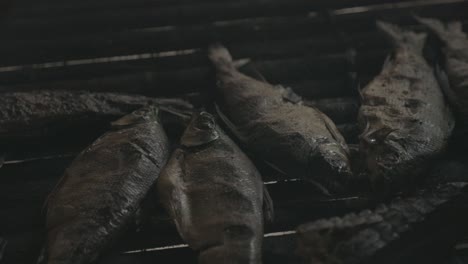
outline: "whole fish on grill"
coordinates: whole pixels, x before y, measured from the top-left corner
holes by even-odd
[[[437,67],[437,72],[441,85],[454,108],[459,115],[459,120],[464,129],[468,131],[468,38],[467,34],[463,32],[462,23],[458,21],[449,23],[446,25],[440,21],[435,19],[415,17],[419,22],[427,27],[432,33],[436,35],[443,45],[443,53],[444,57],[442,61],[443,70]]]
[[[301,98],[292,91],[281,86],[275,86],[268,83],[251,78],[237,71],[232,62],[232,58],[227,49],[219,44],[209,47],[209,57],[216,70],[217,84],[218,90],[221,94],[223,109],[218,111],[224,121],[248,149],[279,170],[291,176],[302,177],[320,185],[332,191],[342,190],[344,185],[349,181],[351,173],[348,155],[348,151],[345,141],[333,122],[326,115],[314,108],[303,105]]]
[[[394,52],[386,61],[380,74],[371,81],[361,92],[362,104],[359,111],[358,121],[363,132],[360,137],[360,146],[372,181],[376,187],[384,187],[388,190],[409,186],[415,181],[416,177],[427,162],[443,150],[454,126],[454,120],[434,75],[433,70],[427,63],[423,57],[422,52],[427,34],[406,31],[394,25],[382,22],[377,22],[377,26],[389,39],[394,47]]]
[[[49,136],[53,137],[75,130],[82,132],[90,127],[94,130],[97,128],[106,128],[108,123],[145,105],[151,102],[156,103],[162,107],[166,105],[170,106],[173,105],[180,108],[188,109],[192,106],[182,100],[153,98],[136,95],[129,95],[113,93],[93,93],[82,91],[35,91],[33,92],[22,92],[2,93],[0,97],[0,105],[2,105],[2,111],[0,111],[0,143],[8,143],[12,140],[18,139],[21,140],[35,138],[41,138]]]
[[[263,207],[267,220],[272,218],[271,201],[268,194],[264,188],[260,174],[250,160],[236,145],[217,125],[212,115],[202,112],[193,117],[181,139],[179,148],[175,150],[157,182],[158,193],[161,201],[175,222],[179,233],[191,248],[199,252],[198,263],[261,263],[261,253],[263,233]]]
[[[398,198],[387,205],[382,204],[372,211],[366,210],[357,214],[353,213],[340,217],[319,220],[299,226],[297,230],[299,246],[298,253],[302,256],[306,263],[321,264],[393,263],[433,263],[428,261],[418,262],[422,259],[430,260],[435,255],[450,250],[453,245],[457,241],[457,237],[468,231],[465,224],[468,219],[466,187],[466,183],[449,183],[426,189],[413,196],[405,198]],[[438,249],[431,252],[431,248]]]
[[[132,220],[144,197],[154,184],[169,155],[169,144],[165,133],[158,119],[158,109],[154,106],[146,106],[113,122],[111,130],[103,135],[76,157],[54,190],[49,196],[47,203],[46,225],[47,231],[47,240],[41,262],[51,264],[78,264],[91,263],[97,259],[118,237],[128,222]]]

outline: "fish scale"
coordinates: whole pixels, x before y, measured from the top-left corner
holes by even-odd
[[[263,236],[264,207],[272,208],[264,199],[266,191],[259,173],[250,160],[216,124],[213,116],[204,112],[195,115],[182,136],[181,147],[175,150],[157,182],[157,187],[160,200],[174,221],[181,236],[191,247],[198,252],[198,263],[220,263],[257,264],[261,263],[261,248]]]
[[[428,217],[441,206],[466,193],[466,183],[449,183],[430,187],[416,195],[404,198],[397,198],[387,205],[380,205],[374,211],[366,210],[356,214],[352,213],[344,216],[320,220],[298,226],[299,253],[306,259],[306,263],[344,263],[348,264],[363,263],[381,263],[380,261],[372,262],[372,258],[377,258],[380,251],[412,229],[422,226]],[[389,263],[400,263],[395,260]]]
[[[345,141],[333,122],[326,115],[314,108],[303,105],[301,98],[288,89],[278,85],[272,85],[263,81],[258,81],[239,72],[233,65],[232,58],[227,49],[219,44],[215,44],[209,48],[209,57],[216,69],[217,86],[220,97],[222,109],[218,108],[218,113],[224,122],[237,137],[243,146],[276,169],[291,176],[303,178],[319,185],[332,192],[344,191],[348,182],[352,180],[350,164],[348,155],[349,151]]]
[[[442,62],[443,71],[438,71],[438,78],[450,102],[460,116],[458,120],[461,126],[464,130],[468,130],[468,44],[468,35],[463,31],[461,22],[452,22],[445,24],[436,19],[416,17],[419,22],[425,26],[443,42],[443,55]]]
[[[403,30],[393,25],[378,21],[378,26],[388,37],[395,47],[394,54],[387,59],[380,74],[371,81],[361,92],[362,104],[359,111],[358,121],[363,132],[360,138],[360,148],[365,157],[368,170],[375,187],[389,191],[393,191],[403,186],[410,186],[418,175],[421,167],[438,154],[443,151],[451,134],[454,124],[453,118],[431,68],[422,56],[422,51],[425,41],[426,35]]]
[[[152,106],[148,106],[124,117],[113,123],[113,130],[108,132],[95,141],[92,145],[76,157],[54,190],[49,196],[47,203],[46,226],[48,235],[42,262],[49,264],[82,264],[94,262],[115,240],[122,233],[126,226],[134,217],[144,198],[157,179],[160,171],[169,156],[169,143],[164,131],[158,120],[156,108]]]

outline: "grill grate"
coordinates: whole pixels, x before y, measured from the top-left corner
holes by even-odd
[[[180,96],[197,98],[199,92],[209,88],[213,85],[204,49],[211,42],[220,41],[228,47],[235,58],[250,58],[256,69],[271,83],[279,83],[289,86],[331,117],[341,129],[351,144],[357,141],[356,115],[358,104],[355,74],[363,86],[378,73],[390,47],[375,30],[375,19],[382,19],[417,28],[409,15],[415,13],[442,19],[461,20],[465,27],[468,22],[468,1],[458,0],[397,0],[251,0],[197,0],[104,0],[100,1],[82,0],[21,0],[0,6],[0,92],[56,89],[123,92],[153,96]],[[61,135],[59,142],[29,142],[7,147],[7,162],[0,170],[0,235],[7,239],[5,263],[33,263],[40,249],[43,233],[42,203],[76,153],[103,131],[95,131],[92,135]],[[296,242],[293,230],[298,224],[323,217],[336,216],[371,206],[371,202],[361,197],[326,197],[310,192],[310,186],[295,179],[285,180],[265,169],[263,174],[275,204],[277,218],[275,224],[266,227],[264,253],[265,263],[293,263]],[[156,208],[140,231],[130,231],[116,246],[116,251],[99,263],[152,263],[156,261],[176,263],[196,263],[194,253],[184,246],[175,229],[161,208]],[[456,150],[435,165],[434,173],[467,176],[466,156]],[[461,241],[452,255],[468,256],[466,245]]]

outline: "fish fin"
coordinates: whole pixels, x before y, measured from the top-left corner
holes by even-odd
[[[48,259],[47,254],[48,256],[45,244],[41,249],[37,260],[36,263],[37,264],[46,264],[47,262],[47,257]]]
[[[270,162],[266,160],[262,159],[263,163],[264,163],[271,168],[276,171],[285,176],[286,176],[285,179],[287,179],[288,174],[275,165]]]
[[[8,241],[6,239],[0,238],[0,263],[1,263],[4,256],[5,250],[8,243]]]
[[[274,219],[274,206],[273,201],[270,195],[266,186],[264,184],[263,189],[263,212],[264,218],[267,223],[273,223]]]
[[[439,64],[435,64],[434,70],[436,77],[443,92],[448,100],[452,105],[456,105],[457,100],[457,96],[456,95],[452,90],[450,86],[450,81],[449,83],[448,77],[444,70],[441,68]]]
[[[393,62],[393,57],[392,55],[388,55],[385,59],[385,60],[383,64],[382,69],[384,69],[391,65],[392,60]]]
[[[140,209],[139,207],[135,213],[134,218],[134,223],[136,230],[139,230],[143,222],[144,216],[143,208],[141,206]]]
[[[358,94],[361,102],[364,100],[363,92],[363,88],[360,82],[358,80],[357,86],[356,84]]]
[[[399,48],[404,47],[410,48],[414,50],[419,53],[422,53],[427,37],[427,33],[419,33],[407,30],[405,30],[400,27],[396,25],[378,20],[376,23],[378,29],[383,33],[384,33],[394,46]]]
[[[181,201],[177,198],[178,194],[174,192],[174,186],[179,186],[183,185],[183,179],[185,178],[184,171],[184,161],[185,157],[183,151],[177,148],[172,154],[169,160],[166,164],[158,179],[156,186],[159,200],[163,206],[169,214],[173,220],[180,234],[184,233],[179,231],[181,231],[181,223],[182,215],[179,208],[176,203],[173,202],[174,200],[179,202]]]
[[[332,136],[334,140],[338,142],[349,155],[349,150],[346,142],[344,138],[339,131],[335,124],[328,116],[321,112],[322,111],[317,110],[327,129]]]
[[[230,53],[226,47],[219,43],[213,43],[208,49],[208,56],[209,60],[213,63],[217,70],[224,71],[230,71],[235,70],[235,68],[232,57]]]
[[[308,178],[304,180],[308,182],[315,186],[318,190],[318,191],[324,195],[328,196],[332,196],[329,190],[323,185],[316,181],[309,178]]]
[[[268,83],[268,82],[264,76],[265,75],[261,74],[255,66],[252,66],[252,70],[255,74],[255,78],[263,82]]]
[[[241,143],[246,144],[248,140],[246,136],[244,136],[230,120],[222,111],[216,102],[215,104],[214,102],[214,106],[217,114],[222,121],[228,128],[229,130]]]
[[[274,87],[278,88],[282,90],[282,94],[283,100],[290,102],[294,104],[298,104],[298,103],[302,102],[302,97],[301,97],[294,92],[291,87],[285,87],[281,85],[275,85]]]
[[[6,154],[4,153],[0,153],[0,168],[2,168],[5,162],[5,158]]]
[[[382,127],[370,131],[363,135],[362,138],[365,141],[369,144],[378,144],[382,142],[393,132],[397,130],[398,129],[394,129],[386,127]]]
[[[417,16],[413,16],[415,20],[419,22],[421,24],[426,27],[433,33],[438,37],[443,40],[448,40],[448,34],[447,29],[443,23],[439,20],[431,18],[424,18]]]
[[[241,59],[235,60],[233,62],[234,67],[237,69],[244,67],[244,66],[249,64],[250,62],[251,64],[251,59],[249,58],[245,58]]]
[[[194,110],[194,106],[188,101],[184,99],[178,98],[155,98],[150,102],[156,104],[159,108],[168,107],[173,108],[171,109],[176,109],[183,112],[189,112]]]
[[[194,114],[194,111],[181,110],[173,108],[174,107],[168,106],[159,106],[160,112],[160,116],[163,124],[164,122],[172,118],[175,119],[175,122],[184,126],[187,126],[189,123],[193,114]]]

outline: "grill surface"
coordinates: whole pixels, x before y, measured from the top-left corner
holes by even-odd
[[[113,0],[46,0],[40,1],[28,0],[16,1],[11,0],[0,3],[0,92],[47,89],[59,89],[120,92],[157,96],[180,96],[197,97],[193,93],[209,90],[214,84],[204,50],[208,44],[218,41],[226,45],[235,58],[250,58],[254,66],[269,82],[287,85],[325,112],[342,128],[349,143],[356,143],[358,133],[355,122],[358,105],[356,74],[360,84],[364,85],[378,73],[389,49],[388,43],[375,31],[375,19],[382,19],[420,29],[411,18],[411,14],[463,21],[465,27],[468,22],[468,1],[423,0],[419,1],[401,0],[314,0]],[[44,235],[42,208],[43,201],[74,156],[103,131],[96,131],[90,135],[59,135],[53,140],[2,146],[8,150],[4,167],[0,169],[0,235],[8,241],[4,263],[33,263],[40,249]],[[320,218],[343,215],[347,212],[373,206],[363,197],[326,197],[310,192],[310,186],[295,179],[286,180],[266,169],[261,170],[275,204],[277,218],[274,224],[266,227],[264,254],[265,263],[293,263],[296,243],[293,231],[298,224]],[[171,222],[159,206],[139,230],[129,232],[101,263],[195,263],[195,254],[184,245]],[[449,154],[435,165],[435,173],[467,176],[468,172],[467,157],[456,141]],[[465,244],[461,241],[445,263],[468,263],[459,261],[468,255]]]

